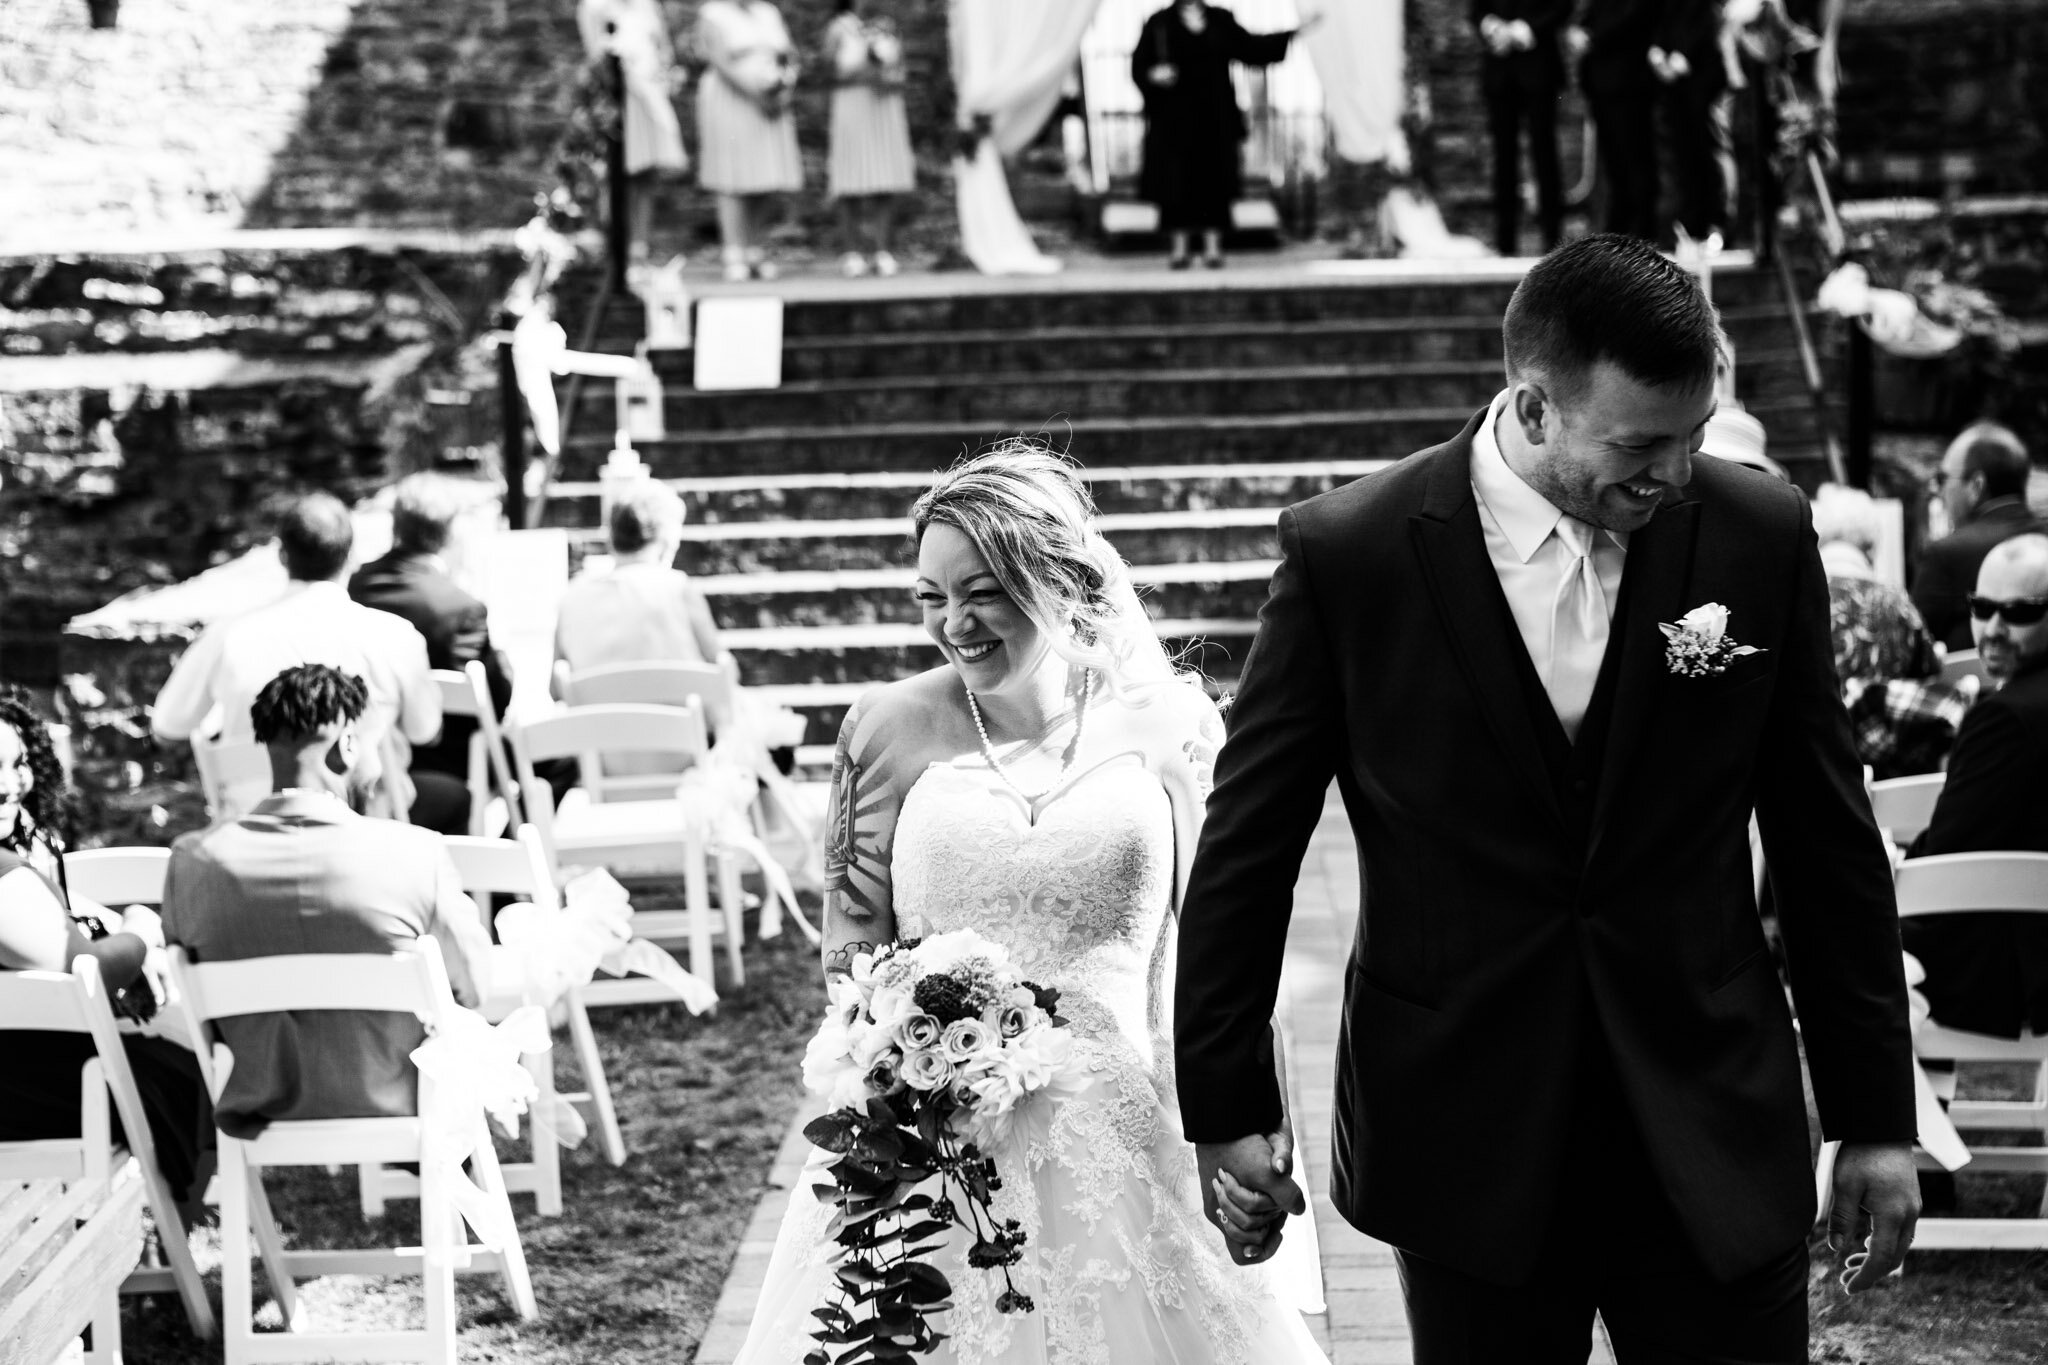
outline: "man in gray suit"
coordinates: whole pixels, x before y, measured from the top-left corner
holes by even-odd
[[[251,709],[255,737],[269,749],[273,792],[244,817],[181,837],[173,848],[162,911],[165,935],[199,962],[317,953],[368,954],[395,952],[430,934],[439,942],[457,1001],[474,1007],[486,991],[488,935],[438,835],[422,827],[357,815],[344,799],[361,751],[356,727],[368,700],[364,682],[327,665],[305,664],[284,670],[260,690]],[[216,1027],[236,1059],[215,1111],[223,1132],[251,1138],[273,1120],[406,1115],[417,1111],[417,1074],[408,1056],[424,1039],[423,1027],[411,1016],[368,1012],[311,1011],[224,1019]]]

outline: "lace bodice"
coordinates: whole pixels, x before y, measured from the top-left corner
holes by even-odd
[[[930,1365],[1104,1365],[1164,1360],[1183,1365],[1326,1365],[1296,1314],[1277,1302],[1265,1271],[1230,1267],[1220,1236],[1203,1222],[1193,1153],[1180,1134],[1167,1023],[1176,827],[1166,790],[1136,751],[1091,762],[1032,810],[987,768],[932,764],[914,782],[899,811],[890,863],[896,924],[903,934],[971,928],[1003,944],[1029,979],[1059,990],[1086,1082],[1064,1099],[1040,1098],[995,1157],[1003,1179],[992,1210],[1028,1235],[1016,1283],[1038,1302],[1035,1313],[1007,1316],[994,1309],[1001,1278],[965,1265],[965,1240],[951,1235],[937,1262],[952,1284],[952,1306],[938,1326],[950,1335]],[[828,1291],[829,1212],[808,1191],[816,1175],[799,1178],[740,1365],[796,1365],[810,1348],[811,1313]]]
[[[1095,762],[1042,802],[1034,821],[1021,798],[986,770],[935,763],[913,784],[898,818],[892,867],[896,919],[903,932],[915,932],[920,919],[929,933],[971,927],[1003,945],[1026,976],[1062,992],[1061,1010],[1081,1040],[1128,1046],[1148,1072],[1164,1042],[1157,976],[1162,967],[1174,866],[1173,816],[1165,791],[1136,752]]]

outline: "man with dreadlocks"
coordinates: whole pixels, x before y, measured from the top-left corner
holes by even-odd
[[[212,962],[309,953],[388,953],[432,934],[441,947],[457,1000],[475,1006],[486,988],[488,935],[438,834],[419,826],[357,815],[344,799],[363,751],[357,730],[368,700],[363,680],[330,665],[302,664],[282,671],[259,691],[250,710],[256,739],[267,747],[272,773],[272,793],[244,816],[183,837],[174,845],[162,908],[166,935],[197,961]],[[218,1030],[237,1060],[215,1108],[218,1125],[233,1137],[252,1138],[273,1120],[409,1115],[417,1111],[417,1074],[407,1057],[425,1038],[417,1019],[389,1013],[324,1011],[257,1015],[219,1021]]]
[[[145,1016],[155,1009],[155,987],[145,974],[164,942],[156,914],[140,906],[119,917],[100,907],[69,903],[61,887],[61,857],[71,832],[69,792],[46,727],[24,692],[0,685],[0,970],[69,971],[80,957],[91,957],[125,1013]],[[81,1069],[94,1047],[86,1035],[0,1030],[0,1142],[75,1138],[80,1130]],[[204,1154],[212,1139],[197,1066],[189,1051],[163,1039],[130,1035],[123,1039],[157,1148],[159,1164],[175,1198],[191,1212],[204,1182]]]

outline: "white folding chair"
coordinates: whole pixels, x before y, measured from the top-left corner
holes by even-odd
[[[216,1322],[171,1192],[160,1169],[146,1113],[94,957],[81,954],[70,972],[0,971],[0,1029],[89,1035],[96,1053],[83,1068],[80,1137],[0,1143],[0,1189],[25,1181],[57,1181],[84,1213],[96,1200],[89,1189],[111,1194],[115,1182],[139,1178],[169,1267],[152,1275],[130,1259],[113,1281],[121,1292],[177,1292],[193,1333],[208,1340],[216,1334]],[[92,1361],[119,1362],[119,1297],[111,1293],[94,1305]],[[127,1154],[116,1159],[108,1107],[109,1095],[122,1126]],[[22,1228],[0,1225],[0,1248],[19,1244]],[[134,1232],[138,1260],[141,1248],[139,1212]],[[0,1290],[13,1276],[0,1269]],[[15,1344],[0,1337],[0,1348]],[[117,1166],[133,1166],[132,1176]]]
[[[464,669],[472,698],[472,711],[479,724],[479,736],[496,793],[505,804],[508,830],[516,830],[524,821],[521,793],[509,758],[505,732],[500,724],[490,694],[486,672],[481,662],[471,660]]]
[[[546,911],[559,911],[561,902],[535,829],[524,825],[515,840],[450,836],[443,840],[459,873],[464,891],[476,898],[500,893],[521,896]],[[588,1089],[564,1096],[601,1135],[607,1157],[615,1165],[624,1164],[625,1152],[600,1054],[579,988],[573,989],[560,1001]],[[507,1189],[535,1195],[537,1213],[555,1217],[563,1211],[559,1145],[535,1126],[532,1130],[532,1161],[501,1163]],[[491,953],[493,996],[480,1007],[486,1018],[497,1023],[528,1001],[522,988],[520,960],[510,949],[497,945]],[[418,1177],[380,1166],[363,1166],[359,1173],[361,1203],[366,1217],[381,1216],[386,1198],[417,1198]],[[542,1103],[555,1094],[552,1055],[544,1052],[521,1058],[540,1090]]]
[[[217,821],[238,816],[260,801],[270,791],[271,777],[267,749],[254,741],[227,742],[217,737],[194,735],[191,741],[198,776],[211,820]]]
[[[1973,677],[1981,681],[1986,679],[1979,651],[1972,649],[1948,652],[1943,659],[1939,681],[1952,686],[1961,684],[1964,679]]]
[[[1868,788],[1875,822],[1898,844],[1905,846],[1927,828],[1945,782],[1944,772],[1873,781]]]
[[[471,734],[465,769],[465,780],[468,796],[467,833],[475,837],[485,834],[491,787],[482,731],[480,727]],[[439,694],[445,726],[448,717],[476,719],[479,709],[468,678],[463,671],[448,669],[433,669],[429,675]]]
[[[418,1116],[272,1121],[256,1139],[218,1136],[222,1180],[223,1311],[226,1364],[334,1359],[427,1361],[431,1365],[453,1365],[455,1355],[454,1273],[497,1271],[520,1318],[531,1320],[538,1313],[502,1174],[482,1114],[476,1116],[479,1140],[471,1158],[483,1196],[498,1208],[509,1238],[502,1252],[468,1243],[449,1182],[466,1178],[429,1157],[426,1125]],[[223,1018],[297,1011],[348,1010],[413,1014],[431,1027],[456,1009],[436,942],[425,937],[410,951],[392,954],[309,954],[193,964],[176,945],[171,949],[171,971],[179,1005],[195,1038],[210,1038],[212,1023]],[[278,1237],[267,1208],[254,1199],[265,1167],[383,1164],[419,1163],[422,1247],[280,1252],[272,1266],[273,1288],[290,1330],[282,1335],[254,1332],[249,1240]],[[306,1333],[291,1298],[294,1279],[329,1275],[420,1275],[424,1283],[426,1330],[321,1334]],[[224,1043],[197,1053],[210,1092],[217,1101],[234,1059]],[[435,1082],[420,1077],[421,1110],[431,1110]]]
[[[534,775],[534,764],[550,759],[576,758],[588,779],[596,769],[593,754],[638,751],[700,759],[708,748],[701,708],[622,704],[577,707],[512,728],[514,757],[527,812],[554,867],[600,865],[621,876],[683,875],[686,910],[634,913],[633,933],[658,944],[687,943],[690,970],[714,985],[707,837],[686,818],[676,799],[605,802],[572,790],[557,811],[548,785]],[[737,859],[720,856],[718,871],[727,962],[733,986],[743,985],[741,891]],[[626,1003],[610,986],[631,986],[621,981],[586,996],[588,1003]],[[640,998],[651,1000],[672,998],[655,987]]]
[[[169,848],[152,846],[130,846],[71,851],[62,857],[66,885],[70,893],[112,909],[134,904],[161,905],[170,855]]]
[[[1929,1020],[1915,1034],[1915,1052],[1922,1059],[2026,1064],[2036,1068],[2033,1098],[2017,1101],[1953,1100],[1948,1115],[1957,1129],[2031,1132],[2036,1141],[2027,1147],[1971,1146],[1971,1170],[2048,1172],[2048,1037],[2001,1038],[1950,1029]],[[1896,884],[1900,918],[1988,911],[2021,914],[2048,914],[2048,854],[1989,852],[1939,855],[1908,860],[1900,866]],[[2048,1248],[2048,1195],[2044,1195],[2039,1217],[2028,1219],[1921,1219],[1914,1244],[1921,1249],[1973,1248]],[[1919,1159],[1924,1169],[1937,1168],[1924,1154]]]
[[[564,673],[560,691],[565,702],[571,706],[609,704],[701,705],[713,729],[728,721],[733,711],[735,684],[732,675],[722,664],[662,662],[607,665],[572,673],[558,660],[557,668]]]

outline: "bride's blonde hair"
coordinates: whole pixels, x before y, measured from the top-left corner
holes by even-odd
[[[914,545],[932,524],[948,525],[966,535],[1004,591],[1046,636],[1056,654],[1071,665],[1102,670],[1111,689],[1121,694],[1125,684],[1162,680],[1176,676],[1135,596],[1124,560],[1094,526],[1095,506],[1074,466],[1065,458],[1029,438],[1014,438],[959,462],[936,479],[911,508]]]

